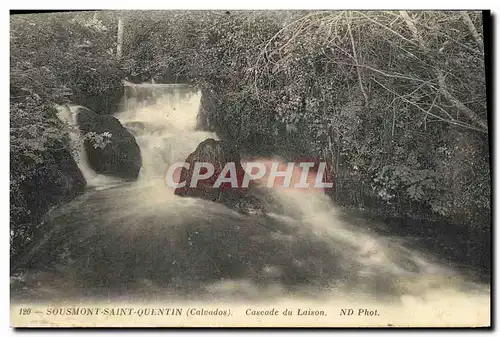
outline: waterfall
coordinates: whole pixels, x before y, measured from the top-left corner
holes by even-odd
[[[77,105],[56,105],[57,112],[57,117],[67,125],[70,142],[70,148],[72,155],[89,187],[101,189],[122,184],[121,179],[101,174],[99,174],[90,166],[87,154],[84,145],[84,138],[78,126],[78,114],[81,107]]]
[[[59,107],[59,118],[70,126],[72,147],[79,167],[90,186],[100,186],[51,211],[52,228],[44,240],[29,252],[27,260],[49,255],[58,256],[67,251],[73,252],[71,259],[74,268],[67,271],[71,279],[81,279],[83,285],[94,284],[111,288],[133,280],[177,290],[185,284],[190,294],[202,289],[209,289],[210,295],[217,296],[226,291],[227,282],[244,285],[246,292],[252,286],[254,292],[266,297],[267,285],[293,285],[286,291],[279,290],[276,296],[285,296],[295,286],[321,291],[332,299],[348,298],[346,305],[353,299],[386,298],[401,301],[434,301],[440,294],[460,296],[465,288],[468,296],[484,296],[490,289],[471,283],[450,265],[443,264],[436,258],[423,251],[407,248],[404,239],[380,235],[370,229],[370,223],[359,224],[345,217],[324,193],[307,193],[301,190],[271,189],[272,201],[280,204],[283,211],[261,215],[243,215],[223,205],[206,200],[176,196],[166,187],[164,177],[169,164],[184,160],[205,138],[216,138],[215,134],[196,130],[201,94],[196,88],[184,85],[131,84],[125,83],[124,110],[114,116],[136,137],[141,150],[142,166],[138,181],[113,188],[103,188],[113,182],[120,183],[117,179],[99,175],[89,166],[77,124],[78,107]]]
[[[167,170],[170,164],[184,161],[190,153],[194,151],[199,143],[208,138],[218,139],[215,134],[196,130],[198,112],[200,108],[201,92],[192,86],[181,84],[136,84],[125,82],[124,109],[113,116],[134,135],[141,150],[142,165],[139,177],[139,183],[147,184],[164,179]],[[68,125],[72,154],[89,187],[103,189],[116,186],[124,183],[121,179],[97,173],[90,165],[84,145],[84,137],[79,130],[77,120],[80,106],[74,105],[57,105],[58,118]]]
[[[114,115],[129,131],[133,133],[141,149],[142,165],[139,181],[145,183],[164,178],[169,165],[175,162],[183,162],[196,148],[199,143],[208,138],[218,139],[215,134],[196,130],[198,113],[200,108],[201,92],[192,86],[181,84],[136,84],[125,82],[124,111]]]

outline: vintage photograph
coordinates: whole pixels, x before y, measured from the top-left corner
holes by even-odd
[[[491,247],[491,101],[487,94],[492,70],[488,60],[491,32],[489,11],[323,10],[119,10],[111,11],[10,12],[10,325],[21,327],[490,327]]]

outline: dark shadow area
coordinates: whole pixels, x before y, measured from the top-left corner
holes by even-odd
[[[388,217],[359,212],[349,211],[344,214],[344,219],[355,225],[385,236],[401,238],[407,247],[421,251],[433,256],[440,264],[448,266],[459,271],[476,282],[488,284],[491,278],[491,248],[490,231],[478,226],[462,226],[442,221],[419,220],[407,217],[403,218]]]
[[[381,300],[395,298],[406,291],[399,282],[425,277],[427,270],[410,251],[396,247],[391,248],[393,252],[386,262],[391,265],[363,262],[363,254],[356,245],[339,235],[317,235],[313,227],[305,224],[306,218],[295,220],[285,216],[271,215],[251,216],[240,214],[216,203],[198,199],[171,197],[163,203],[143,204],[139,202],[144,194],[153,195],[151,191],[143,191],[132,185],[87,193],[50,212],[45,221],[46,238],[32,246],[20,267],[26,271],[11,286],[13,297],[34,296],[50,296],[51,289],[64,288],[66,295],[79,297],[119,296],[138,292],[146,297],[162,292],[183,297],[204,294],[209,298],[217,295],[219,290],[206,290],[226,281],[243,282],[241,289],[244,297],[252,293],[251,288],[264,289],[277,285],[282,289],[276,296],[308,289],[317,296],[334,288],[364,292]],[[338,221],[332,212],[332,224]],[[257,290],[254,294],[258,298],[262,292]],[[35,290],[46,287],[45,291]],[[235,289],[228,291],[234,295]],[[221,292],[227,295],[228,289]],[[59,297],[65,295],[53,293]]]

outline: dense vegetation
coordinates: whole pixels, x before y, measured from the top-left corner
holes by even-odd
[[[67,148],[66,132],[55,117],[52,103],[70,102],[84,105],[98,113],[107,114],[117,110],[123,90],[121,80],[126,78],[133,82],[154,81],[158,83],[181,82],[196,84],[203,92],[202,127],[215,130],[221,137],[237,145],[243,154],[254,155],[276,154],[291,159],[303,156],[313,156],[328,161],[335,185],[331,195],[338,204],[390,214],[437,218],[457,223],[488,228],[490,216],[490,178],[482,16],[474,12],[252,12],[141,12],[51,13],[43,16],[11,16],[11,241],[14,254],[35,236],[39,216],[31,216],[23,186],[39,167],[57,163],[59,153]],[[116,57],[118,17],[124,21],[123,56]]]

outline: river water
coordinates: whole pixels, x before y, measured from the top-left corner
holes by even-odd
[[[489,306],[489,284],[478,280],[474,272],[465,273],[458,263],[443,259],[439,249],[429,249],[418,241],[419,230],[413,231],[414,237],[409,237],[397,232],[395,223],[387,224],[343,213],[324,193],[306,193],[297,190],[269,189],[274,209],[281,210],[263,215],[244,215],[217,203],[203,200],[175,196],[165,183],[164,174],[171,163],[183,160],[206,138],[218,138],[215,134],[196,130],[196,121],[201,97],[200,93],[188,87],[171,85],[155,88],[154,104],[143,104],[144,100],[129,95],[125,110],[115,116],[135,135],[141,150],[143,164],[138,181],[131,183],[96,174],[88,164],[84,152],[78,155],[79,166],[88,182],[87,192],[50,212],[46,236],[27,253],[26,260],[48,265],[57,256],[66,256],[65,260],[44,271],[29,272],[21,276],[22,282],[12,281],[12,299],[19,301],[90,300],[95,299],[137,301],[173,298],[180,300],[237,298],[259,300],[308,298],[318,300],[336,300],[348,303],[356,298],[411,306],[417,299],[421,303],[441,302]],[[60,117],[69,123],[76,120],[74,106]],[[76,130],[71,139],[76,143],[81,141]],[[147,90],[143,85],[133,89],[139,92]]]

